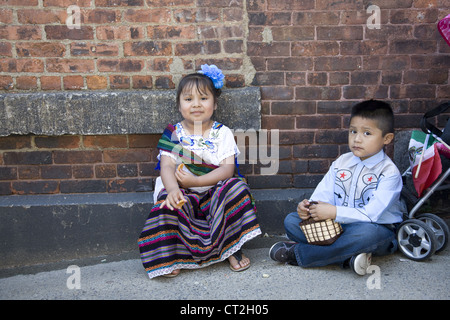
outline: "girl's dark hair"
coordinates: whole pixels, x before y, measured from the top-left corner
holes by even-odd
[[[206,90],[209,90],[213,95],[215,105],[217,102],[217,100],[221,94],[221,89],[216,89],[211,79],[205,75],[198,73],[192,73],[182,78],[178,86],[176,98],[177,106],[181,105],[180,104],[180,96],[184,90],[191,90],[194,86],[201,94],[206,93]]]
[[[353,106],[350,120],[356,116],[377,121],[378,128],[382,131],[383,136],[389,133],[394,133],[394,115],[392,110],[389,104],[385,102],[372,99],[372,100],[363,101]]]

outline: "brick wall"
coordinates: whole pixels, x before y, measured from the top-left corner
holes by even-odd
[[[449,72],[450,62],[450,49],[437,32],[436,23],[450,12],[450,3],[445,0],[284,0],[0,0],[0,93],[29,92],[45,92],[67,90],[128,90],[173,89],[183,74],[192,72],[204,63],[215,63],[225,72],[227,87],[259,86],[262,94],[262,128],[280,130],[280,157],[279,174],[272,176],[260,176],[259,164],[242,166],[253,188],[310,188],[315,186],[333,159],[346,150],[346,128],[350,106],[361,99],[376,98],[389,101],[395,109],[398,129],[416,128],[420,118],[425,111],[450,98]],[[66,136],[54,137],[13,135],[0,138],[0,194],[76,193],[81,192],[130,192],[149,189],[154,175],[157,135],[81,136]],[[68,17],[67,8],[75,4],[80,11],[80,29],[71,29],[65,24]],[[371,29],[373,12],[366,11],[371,3],[380,7],[380,29]],[[76,11],[70,11],[69,21],[75,22]],[[443,126],[446,117],[439,117],[437,125]]]

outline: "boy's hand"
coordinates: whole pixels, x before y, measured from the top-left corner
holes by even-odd
[[[309,209],[310,203],[307,199],[305,199],[299,203],[297,207],[297,212],[299,216],[302,220],[305,220],[310,218],[310,213]]]
[[[320,221],[328,219],[333,219],[333,221],[336,217],[336,206],[330,204],[325,202],[320,201],[319,200],[317,204],[310,205],[309,212],[312,218],[316,221]]]

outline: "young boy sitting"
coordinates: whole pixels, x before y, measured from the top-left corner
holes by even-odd
[[[401,174],[393,162],[384,152],[384,147],[394,139],[394,116],[390,105],[381,101],[371,100],[359,103],[353,107],[350,120],[348,142],[351,152],[344,154],[332,163],[331,167],[317,187],[309,200],[305,199],[298,204],[297,212],[291,213],[285,218],[284,224],[287,235],[293,242],[279,242],[273,245],[269,253],[271,258],[276,261],[306,267],[315,267],[333,264],[350,265],[351,269],[360,275],[366,274],[373,255],[383,255],[395,252],[397,248],[395,237],[395,226],[402,221],[402,206],[399,199],[402,188]],[[299,226],[300,222],[311,217],[316,221],[331,219],[342,224],[343,232],[335,242],[327,246],[309,245]],[[310,204],[314,199],[318,204]]]

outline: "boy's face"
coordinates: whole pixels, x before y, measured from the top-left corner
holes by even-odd
[[[349,135],[348,139],[349,147],[353,154],[363,160],[364,160],[378,153],[383,147],[391,142],[394,136],[394,133],[388,133],[383,136],[382,130],[378,128],[377,121],[375,120],[354,116],[351,120],[349,128]]]

